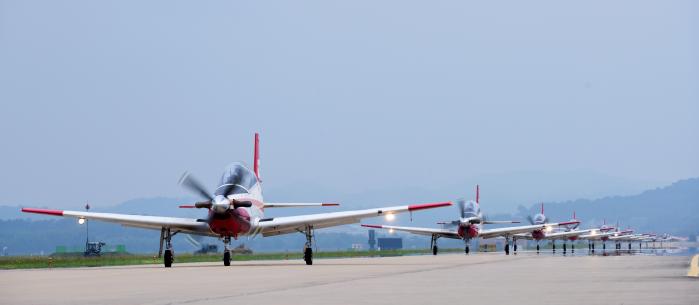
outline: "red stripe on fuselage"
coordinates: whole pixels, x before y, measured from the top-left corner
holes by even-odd
[[[22,208],[21,211],[27,213],[33,213],[50,215],[59,216],[63,216],[64,211],[60,210],[39,209],[34,208]]]

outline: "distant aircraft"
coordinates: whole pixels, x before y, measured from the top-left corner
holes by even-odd
[[[613,230],[616,228],[606,225],[606,218],[603,224],[600,228],[596,229],[592,229],[589,233],[579,236],[579,239],[584,240],[588,240],[588,249],[594,252],[595,248],[595,241],[601,240],[604,248],[602,249],[606,249],[606,241],[616,233]]]
[[[546,231],[551,231],[554,226],[571,225],[580,222],[549,223],[545,223],[545,218],[541,221],[537,221],[531,225],[509,227],[490,229],[484,229],[482,225],[489,224],[504,224],[519,223],[516,221],[491,221],[486,219],[481,212],[479,201],[479,187],[477,184],[476,189],[476,201],[471,201],[459,200],[457,204],[459,208],[459,219],[451,222],[443,223],[446,227],[441,229],[433,228],[407,227],[384,225],[378,225],[362,224],[363,227],[403,231],[415,234],[431,236],[431,246],[434,256],[438,253],[437,241],[440,237],[463,240],[465,244],[465,253],[470,253],[470,241],[474,238],[487,238],[504,237],[506,241],[504,252],[508,255],[510,242],[516,234],[526,233],[534,235],[545,234]]]
[[[537,240],[537,251],[540,250],[538,241],[543,239],[550,240],[552,244],[552,251],[556,252],[556,240],[563,240],[563,251],[567,252],[567,240],[573,241],[577,240],[579,236],[590,232],[594,229],[576,230],[580,223],[580,222],[576,217],[575,211],[574,210],[572,219],[560,226],[564,229],[562,230],[547,232],[539,232],[535,234],[528,235],[522,234],[518,234],[513,238],[520,239]],[[548,221],[544,213],[544,205],[542,202],[540,213],[532,217],[528,217],[530,223],[537,224],[544,224]],[[517,251],[516,240],[514,250]],[[571,246],[574,252],[574,242]]]
[[[171,239],[175,234],[182,233],[220,237],[223,241],[225,250],[223,260],[225,266],[229,266],[231,258],[229,246],[231,238],[236,239],[241,236],[272,236],[291,233],[301,233],[305,235],[304,259],[307,265],[311,265],[313,256],[312,245],[315,230],[328,227],[357,223],[363,218],[392,215],[397,213],[410,212],[453,205],[451,202],[441,202],[349,211],[282,217],[264,217],[264,208],[323,206],[336,206],[336,203],[271,203],[263,201],[260,170],[259,136],[256,132],[253,171],[240,162],[232,163],[226,168],[214,193],[210,193],[197,181],[186,172],[180,180],[180,184],[206,199],[193,205],[179,206],[183,208],[202,208],[208,210],[208,217],[199,219],[88,212],[23,208],[22,212],[79,218],[79,222],[89,219],[118,223],[126,226],[161,230],[159,256],[163,255],[163,243],[165,243],[164,262],[165,267],[171,267],[174,257]]]

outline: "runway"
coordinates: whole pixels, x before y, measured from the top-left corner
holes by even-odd
[[[357,304],[538,304],[699,304],[699,279],[686,277],[690,256],[575,256],[571,257],[527,254],[505,256],[500,253],[478,253],[473,255],[451,254],[432,256],[419,256],[314,260],[314,266],[305,266],[302,261],[268,261],[234,262],[230,268],[218,263],[177,264],[169,270],[158,265],[91,268],[16,270],[0,271],[0,303],[17,305],[28,304]]]

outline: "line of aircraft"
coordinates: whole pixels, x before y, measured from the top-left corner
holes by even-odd
[[[453,205],[451,201],[412,204],[359,210],[277,217],[265,217],[265,208],[320,207],[337,206],[337,203],[319,202],[264,202],[262,192],[262,181],[260,175],[260,157],[259,136],[256,132],[254,140],[254,157],[252,170],[242,162],[234,162],[226,167],[215,190],[211,193],[189,173],[185,173],[180,180],[181,185],[201,197],[202,201],[180,206],[180,208],[194,208],[207,210],[206,217],[197,219],[189,218],[138,215],[30,208],[22,208],[22,212],[76,218],[80,221],[95,220],[116,223],[126,226],[160,231],[158,256],[163,258],[164,267],[171,267],[175,259],[171,238],[180,233],[195,235],[218,237],[224,242],[223,264],[229,267],[231,259],[230,241],[245,236],[252,238],[273,236],[294,233],[300,233],[306,236],[303,253],[305,263],[311,266],[313,262],[313,246],[315,230],[330,227],[358,223],[363,219],[381,216],[392,217],[399,213],[408,213]],[[580,221],[574,218],[567,222],[549,223],[543,213],[543,204],[541,212],[530,219],[530,225],[488,229],[483,228],[487,224],[510,224],[518,221],[494,221],[485,218],[480,209],[478,186],[475,201],[458,200],[459,219],[444,223],[442,228],[422,228],[364,224],[363,227],[390,229],[431,236],[431,247],[435,256],[438,251],[437,240],[443,237],[463,240],[468,254],[470,241],[475,238],[506,238],[505,253],[509,254],[510,242],[514,242],[513,250],[517,251],[516,239],[551,240],[564,240],[589,239],[593,248],[595,240],[615,240],[618,248],[621,241],[671,240],[668,236],[633,234],[630,230],[620,231],[605,225],[597,229],[577,230]]]
[[[437,239],[444,238],[463,240],[465,245],[464,252],[468,254],[470,250],[470,241],[475,238],[504,238],[505,242],[504,251],[506,255],[510,254],[511,242],[513,252],[517,251],[517,240],[531,240],[536,241],[536,251],[540,251],[540,241],[547,240],[551,242],[553,251],[556,252],[556,241],[563,241],[563,252],[567,252],[567,243],[571,242],[571,251],[574,251],[575,241],[582,240],[588,240],[588,250],[594,251],[596,242],[601,241],[605,250],[607,241],[614,241],[616,249],[620,250],[622,242],[627,242],[630,251],[632,242],[639,242],[639,249],[643,242],[663,242],[678,241],[682,238],[666,235],[659,236],[655,234],[634,234],[632,229],[621,230],[617,227],[608,226],[606,222],[598,228],[578,229],[581,222],[576,216],[574,211],[572,219],[564,222],[549,222],[544,213],[544,206],[542,202],[539,214],[528,217],[530,225],[504,227],[489,229],[484,228],[484,224],[503,224],[518,223],[518,221],[498,221],[488,220],[482,213],[480,207],[480,187],[476,185],[476,199],[467,201],[461,199],[456,202],[459,212],[459,219],[448,222],[439,222],[443,228],[407,227],[399,226],[368,224],[362,224],[363,227],[369,228],[408,232],[413,234],[430,236],[432,253],[437,256],[438,250]]]

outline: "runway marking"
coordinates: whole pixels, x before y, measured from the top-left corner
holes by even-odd
[[[694,256],[693,255],[692,261],[691,259],[690,265],[689,272],[688,270],[687,276],[692,277],[699,277],[699,254]]]

